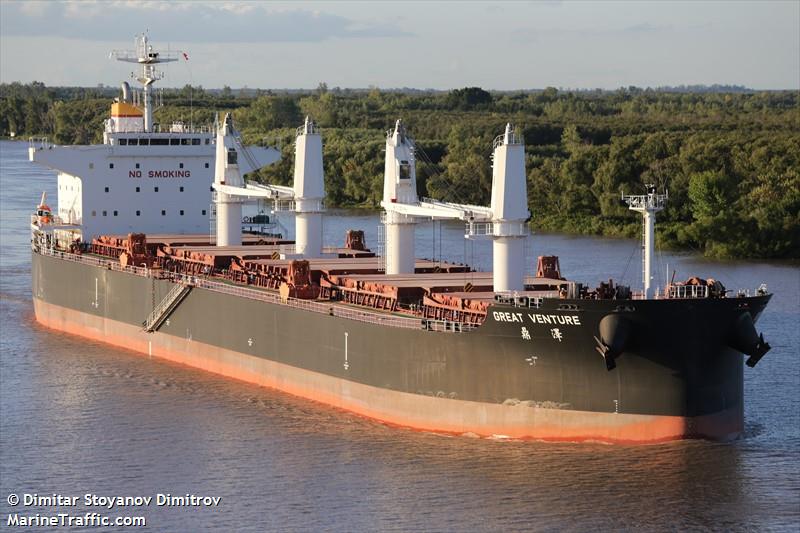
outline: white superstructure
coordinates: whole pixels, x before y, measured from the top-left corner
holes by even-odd
[[[58,171],[58,195],[56,215],[66,223],[76,226],[85,243],[102,234],[126,234],[132,232],[157,233],[207,233],[215,159],[215,138],[212,128],[190,128],[178,123],[163,127],[152,122],[152,85],[159,77],[153,65],[167,60],[140,36],[135,54],[114,53],[114,57],[143,64],[144,108],[136,105],[136,99],[124,85],[122,100],[112,103],[110,119],[106,121],[102,144],[78,146],[58,146],[44,140],[31,141],[28,159]],[[242,175],[279,160],[280,152],[273,148],[249,147],[248,158],[239,162],[239,171]]]

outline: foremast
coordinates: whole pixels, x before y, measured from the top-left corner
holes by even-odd
[[[654,255],[655,243],[655,214],[664,209],[669,194],[657,194],[655,184],[646,184],[647,191],[645,195],[622,195],[622,200],[628,205],[630,210],[641,212],[643,219],[643,284],[644,298],[649,299],[653,298],[652,283],[652,259]]]

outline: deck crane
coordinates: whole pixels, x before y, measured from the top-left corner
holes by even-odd
[[[398,119],[393,130],[387,132],[383,199],[381,205],[385,211],[384,223],[386,228],[386,274],[414,273],[414,225],[422,219],[447,220],[463,220],[466,224],[465,239],[489,238],[493,240],[493,285],[496,292],[519,291],[524,290],[524,242],[529,233],[527,225],[530,215],[527,206],[524,141],[509,122],[504,132],[495,139],[493,145],[493,172],[491,205],[489,207],[438,201],[426,198],[419,200],[416,190],[415,145],[413,140],[408,136],[402,121]]]
[[[306,258],[320,257],[322,253],[322,228],[323,200],[325,195],[322,156],[322,143],[319,130],[310,118],[306,117],[304,124],[297,129],[296,136],[294,179],[293,186],[265,185],[243,180],[239,174],[237,162],[239,150],[243,150],[243,156],[248,156],[233,127],[230,115],[226,115],[224,122],[217,129],[217,165],[213,187],[216,192],[215,202],[217,206],[217,242],[219,246],[241,244],[240,220],[242,203],[249,199],[261,199],[274,201],[274,211],[290,211],[296,214],[296,256]]]

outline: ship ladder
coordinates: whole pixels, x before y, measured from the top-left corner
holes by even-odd
[[[177,307],[191,290],[193,286],[179,283],[174,286],[154,309],[143,323],[143,331],[152,332],[156,331],[167,318]]]

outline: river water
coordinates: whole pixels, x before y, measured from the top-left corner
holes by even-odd
[[[145,516],[148,531],[362,531],[683,530],[797,530],[800,525],[800,268],[781,264],[748,262],[711,263],[694,254],[659,254],[660,279],[676,268],[678,280],[692,274],[721,279],[728,288],[754,288],[764,281],[775,296],[758,324],[773,348],[755,369],[745,368],[746,434],[733,444],[692,441],[637,447],[617,445],[525,442],[445,436],[387,426],[288,395],[46,329],[34,322],[30,293],[29,214],[44,189],[55,204],[55,174],[28,163],[25,143],[0,143],[0,505],[4,526],[11,512],[23,515],[98,512],[105,516]],[[529,242],[529,255],[559,255],[565,276],[594,284],[610,277],[636,285],[641,266],[635,241],[536,234]],[[459,225],[422,225],[417,238],[418,255],[490,267],[490,243],[465,244]],[[193,507],[157,505],[109,509],[85,505],[82,495],[113,496],[197,495],[222,497],[218,506]],[[325,221],[326,243],[342,243],[346,228],[366,229],[368,245],[377,243],[378,215],[337,211]],[[7,500],[11,493],[80,496],[77,507],[10,506]]]

